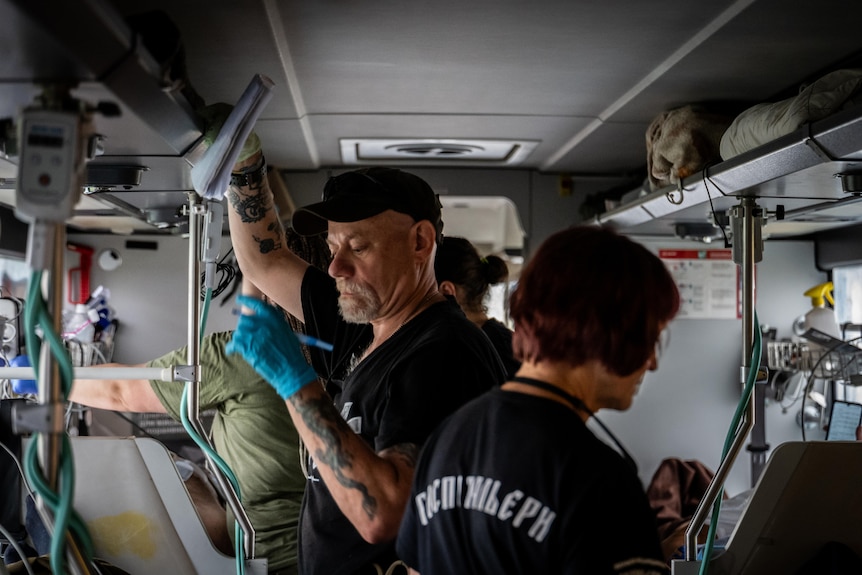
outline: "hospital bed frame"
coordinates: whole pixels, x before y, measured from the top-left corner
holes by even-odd
[[[768,573],[772,575],[792,575],[831,543],[841,544],[862,558],[862,539],[859,535],[862,516],[862,442],[807,441],[783,443],[774,450],[723,551],[716,551],[706,570],[710,575],[750,575]],[[674,561],[673,575],[697,575],[701,561],[688,562]]]
[[[118,437],[74,437],[72,441],[76,473],[75,508],[88,525],[94,541],[95,555],[131,573],[224,574],[236,573],[236,560],[221,553],[212,545],[169,452],[163,444],[150,438]],[[246,560],[245,571],[247,575],[266,575],[268,562],[263,559]]]

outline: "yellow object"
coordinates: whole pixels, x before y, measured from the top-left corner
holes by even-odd
[[[119,555],[123,553],[129,553],[144,559],[151,559],[156,553],[156,538],[157,528],[150,518],[143,514],[135,511],[129,511],[111,516],[104,516],[87,522],[95,543],[112,555]]]
[[[812,307],[825,307],[825,301],[828,301],[832,305],[834,305],[834,301],[832,293],[834,287],[833,282],[829,281],[818,285],[817,285],[807,290],[804,295],[811,298]]]

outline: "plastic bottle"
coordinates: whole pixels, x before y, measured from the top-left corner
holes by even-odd
[[[811,298],[812,308],[795,322],[794,329],[797,335],[802,336],[811,328],[837,339],[841,339],[841,331],[836,319],[833,309],[826,306],[826,302],[834,303],[832,295],[833,283],[829,281],[815,286],[807,290],[804,295]],[[809,346],[818,347],[814,342],[809,342]]]
[[[94,310],[98,316],[98,319],[94,320],[97,334],[109,327],[114,316],[113,310],[108,305],[108,301],[110,297],[110,291],[100,284],[92,293],[91,297],[87,300],[86,305],[90,310]],[[92,319],[92,312],[90,316]]]
[[[95,335],[95,324],[99,319],[98,312],[89,308],[86,304],[78,303],[75,307],[73,314],[70,316],[65,329],[64,337],[67,339],[75,339],[82,343],[92,343]]]

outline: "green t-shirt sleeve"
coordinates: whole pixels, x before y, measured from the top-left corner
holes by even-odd
[[[224,348],[232,335],[231,331],[208,334],[203,338],[200,348],[201,378],[199,393],[200,411],[216,407],[232,397],[244,392],[244,386],[251,382],[256,382],[261,378],[248,363],[238,354],[227,355]],[[171,417],[180,421],[180,408],[185,385],[182,381],[169,382],[150,380],[151,387]],[[147,366],[162,368],[179,365],[187,365],[187,348],[184,346],[149,362]]]

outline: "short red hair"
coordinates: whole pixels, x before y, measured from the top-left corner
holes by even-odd
[[[560,231],[547,238],[528,262],[510,299],[510,316],[514,322],[513,349],[517,360],[534,362],[541,361],[565,362],[575,367],[597,359],[611,371],[622,376],[630,374],[643,366],[654,352],[662,327],[676,315],[680,304],[679,293],[673,278],[662,261],[645,247],[608,228],[583,225]]]

